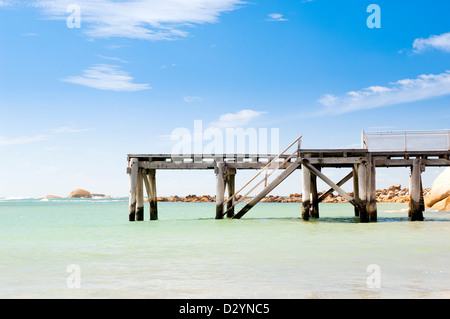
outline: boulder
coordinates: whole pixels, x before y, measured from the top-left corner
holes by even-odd
[[[450,195],[450,168],[446,168],[435,180],[433,183],[431,190],[425,198],[425,203],[427,207],[433,207],[437,203],[449,197]]]
[[[69,194],[68,198],[92,198],[92,194],[89,192],[85,190],[80,189],[76,189]]]
[[[435,209],[439,211],[449,211],[450,213],[450,197],[448,197],[436,203],[432,206],[432,209]]]
[[[391,186],[387,189],[387,191],[392,192],[400,191],[401,189],[401,185],[399,184]]]

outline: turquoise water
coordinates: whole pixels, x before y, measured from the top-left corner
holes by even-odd
[[[411,222],[407,220],[406,204],[378,204],[378,223],[362,224],[358,223],[349,204],[320,204],[321,219],[305,222],[299,219],[301,208],[299,203],[260,203],[241,220],[214,220],[215,203],[159,203],[159,221],[149,221],[147,205],[144,222],[128,222],[128,203],[126,199],[54,199],[43,201],[36,199],[0,200],[0,298],[285,298],[450,298],[450,213],[425,212],[425,222]],[[374,273],[368,270],[369,265],[376,265],[379,286],[372,287],[367,281]],[[72,285],[76,277],[78,285]]]

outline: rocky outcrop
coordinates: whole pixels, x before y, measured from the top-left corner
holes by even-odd
[[[450,168],[446,168],[435,180],[432,185],[432,189],[425,197],[425,204],[427,208],[435,209],[441,211],[450,211]]]
[[[394,185],[385,189],[381,189],[376,191],[377,202],[400,203],[409,203],[409,188],[401,188],[401,185]],[[158,201],[165,202],[215,202],[215,196],[205,195],[198,196],[196,195],[188,195],[185,197],[174,196],[164,197],[158,197]],[[261,200],[261,202],[280,203],[289,203],[291,202],[298,203],[302,202],[302,194],[295,193],[288,196],[269,195]],[[348,202],[340,195],[333,193],[322,201],[324,203],[343,203]],[[424,195],[426,195],[432,190],[428,188],[424,190]],[[247,202],[251,200],[251,198],[246,198],[242,201]],[[319,197],[326,192],[319,192]],[[237,197],[238,200],[242,198],[239,194]],[[348,194],[353,197],[353,191]]]
[[[92,198],[92,194],[88,191],[81,189],[77,189],[73,191],[68,195],[68,198]]]

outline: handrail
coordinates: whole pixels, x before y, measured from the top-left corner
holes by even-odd
[[[295,141],[290,144],[290,145],[274,158],[266,165],[251,179],[243,186],[224,202],[224,204],[226,204],[232,200],[246,187],[253,181],[263,172],[271,166],[272,166],[275,161],[276,161],[296,143],[298,142],[298,147],[296,151],[285,159],[286,160],[269,174],[266,177],[266,181],[268,177],[269,177],[283,165],[289,160],[296,155],[298,156],[300,150],[301,144],[301,140],[302,136],[299,136]],[[246,196],[264,181],[264,179],[263,179],[255,186],[248,192],[242,197],[244,198]],[[237,204],[242,201],[239,201],[235,203],[234,202],[233,207]]]
[[[241,199],[236,202],[233,206],[243,201],[247,195],[248,195],[257,187],[263,182],[266,181],[267,183],[267,178],[271,176],[274,173],[282,166],[290,160],[295,154],[296,156],[298,151],[297,150],[287,158],[285,160],[282,164],[277,166],[272,172],[265,176],[265,178],[260,181],[251,189],[244,195],[243,195]],[[227,200],[225,203],[226,203],[229,201]],[[231,200],[231,197],[230,198]]]
[[[450,130],[427,130],[405,131],[383,131],[367,132],[363,130],[361,139],[362,143],[362,148],[376,150],[397,150],[410,151],[419,149],[436,150],[450,150]],[[383,140],[385,140],[384,146],[383,144]],[[393,146],[392,143],[396,143]]]

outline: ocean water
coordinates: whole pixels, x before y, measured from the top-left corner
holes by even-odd
[[[215,203],[159,203],[159,221],[149,221],[147,203],[144,222],[128,222],[128,199],[117,199],[0,199],[0,298],[253,298],[297,299],[312,298],[450,298],[450,213],[424,212],[425,222],[411,222],[407,220],[406,205],[379,203],[378,208],[378,223],[360,224],[353,214],[353,208],[348,204],[320,204],[321,219],[305,222],[300,217],[301,207],[299,203],[260,203],[240,220],[215,220]]]

